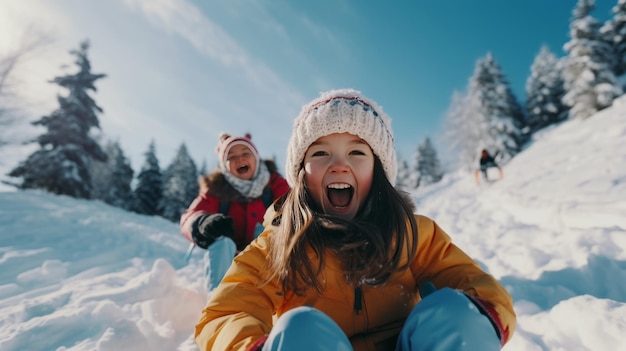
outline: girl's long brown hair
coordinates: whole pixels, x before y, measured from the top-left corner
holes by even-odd
[[[417,252],[417,225],[413,214],[415,207],[407,195],[396,190],[387,180],[380,160],[375,156],[372,186],[364,204],[353,220],[348,221],[327,215],[317,208],[307,192],[304,180],[304,170],[300,171],[295,185],[290,191],[278,211],[274,224],[278,226],[275,233],[270,236],[271,243],[269,251],[268,270],[270,275],[268,281],[278,278],[282,284],[283,294],[292,289],[298,295],[311,286],[321,293],[323,285],[318,278],[323,269],[325,260],[325,249],[330,249],[339,257],[346,280],[355,287],[363,284],[376,285],[384,283],[395,271],[408,268],[408,263],[401,264],[402,255],[405,248],[410,258]],[[308,254],[309,249],[317,256],[317,266]]]

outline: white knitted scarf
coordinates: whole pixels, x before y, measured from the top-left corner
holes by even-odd
[[[227,170],[223,170],[224,177],[237,191],[245,197],[253,199],[256,198],[261,197],[263,190],[268,183],[270,178],[270,174],[264,162],[260,161],[255,174],[251,180],[246,180],[236,177]]]

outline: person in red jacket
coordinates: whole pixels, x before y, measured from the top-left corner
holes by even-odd
[[[198,196],[184,212],[181,216],[180,226],[183,236],[196,245],[207,250],[205,257],[207,288],[210,292],[221,281],[236,252],[243,250],[263,229],[262,222],[267,207],[273,202],[284,195],[289,191],[289,186],[284,178],[279,174],[273,161],[269,160],[262,161],[249,133],[240,138],[221,132],[216,150],[219,163],[219,169],[200,178],[200,192]]]

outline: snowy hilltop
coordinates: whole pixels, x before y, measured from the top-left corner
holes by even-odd
[[[610,107],[589,118],[568,121],[537,133],[529,146],[504,167],[504,180],[477,186],[471,173],[459,172],[447,175],[438,183],[413,193],[419,212],[435,219],[452,237],[455,242],[501,282],[513,296],[518,320],[517,331],[503,350],[616,350],[624,347],[623,337],[626,333],[626,95]],[[202,250],[196,249],[187,263],[185,257],[188,242],[179,234],[179,225],[162,218],[138,215],[95,201],[81,200],[34,191],[4,191],[0,196],[0,350],[87,350],[112,351],[127,350],[182,351],[197,350],[191,334],[208,295],[204,287]]]

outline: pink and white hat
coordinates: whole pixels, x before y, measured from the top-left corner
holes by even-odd
[[[257,160],[257,165],[259,162],[259,155],[257,150],[255,146],[251,140],[251,134],[247,133],[242,137],[230,136],[232,135],[222,132],[221,132],[219,136],[219,140],[218,145],[216,149],[220,166],[223,170],[227,170],[226,166],[228,154],[231,148],[237,145],[243,145],[249,148],[252,152]]]

